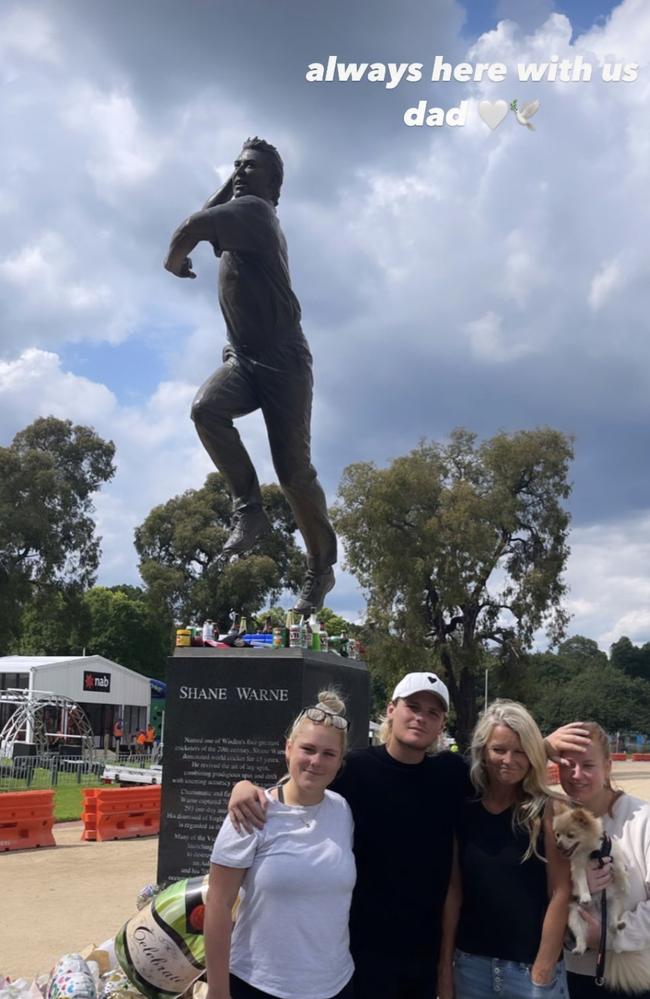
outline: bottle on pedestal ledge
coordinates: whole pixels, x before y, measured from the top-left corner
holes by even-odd
[[[291,643],[290,642],[291,629],[293,625],[294,621],[293,613],[290,609],[286,615],[284,631],[284,647],[289,647]]]
[[[294,648],[299,648],[303,646],[304,638],[304,619],[301,617],[299,621],[296,622],[292,615],[292,622],[289,629],[289,647]]]
[[[318,623],[319,625],[320,651],[324,652],[328,652],[329,642],[329,637],[324,625],[322,621]]]
[[[311,647],[312,651],[320,651],[321,646],[320,643],[320,624],[315,614],[315,613],[310,616],[309,625],[311,632]]]

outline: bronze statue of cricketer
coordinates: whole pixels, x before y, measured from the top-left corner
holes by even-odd
[[[224,556],[244,554],[271,528],[262,506],[258,477],[232,421],[260,408],[265,420],[275,470],[304,540],[308,556],[308,572],[294,609],[306,614],[321,607],[325,596],[334,585],[333,565],[337,560],[336,537],[328,518],[325,497],[310,458],[310,426],[313,383],[311,354],[300,325],[301,309],[290,283],[286,242],[275,211],[283,179],[283,164],[277,149],[260,138],[246,140],[229,179],[206,203],[203,210],[187,218],[174,233],[164,267],[180,278],[195,278],[189,254],[202,239],[211,243],[219,260],[219,298],[229,338],[223,353],[223,365],[210,376],[195,395],[191,415],[202,443],[228,483],[233,497],[234,527],[223,549]]]

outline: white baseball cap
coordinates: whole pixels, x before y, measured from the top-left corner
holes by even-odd
[[[449,695],[447,687],[436,674],[428,672],[412,672],[402,678],[393,691],[392,701],[422,692],[429,692],[438,696],[443,703],[447,712],[449,708]]]

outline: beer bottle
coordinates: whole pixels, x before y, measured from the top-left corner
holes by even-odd
[[[328,634],[322,621],[319,624],[320,648],[321,652],[328,652],[328,647],[329,641]]]

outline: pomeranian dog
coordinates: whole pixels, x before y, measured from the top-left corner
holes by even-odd
[[[574,897],[570,905],[568,923],[576,941],[572,953],[583,954],[587,948],[587,924],[580,915],[580,907],[593,901],[586,877],[592,854],[599,852],[604,842],[602,821],[582,807],[572,807],[562,802],[555,802],[553,826],[557,846],[561,853],[570,860]],[[604,977],[606,986],[632,994],[650,989],[650,953],[643,951],[627,951],[618,953],[611,949],[615,933],[625,927],[622,917],[629,884],[625,863],[618,844],[612,841],[610,850],[612,879],[606,890],[607,906],[607,947]]]

